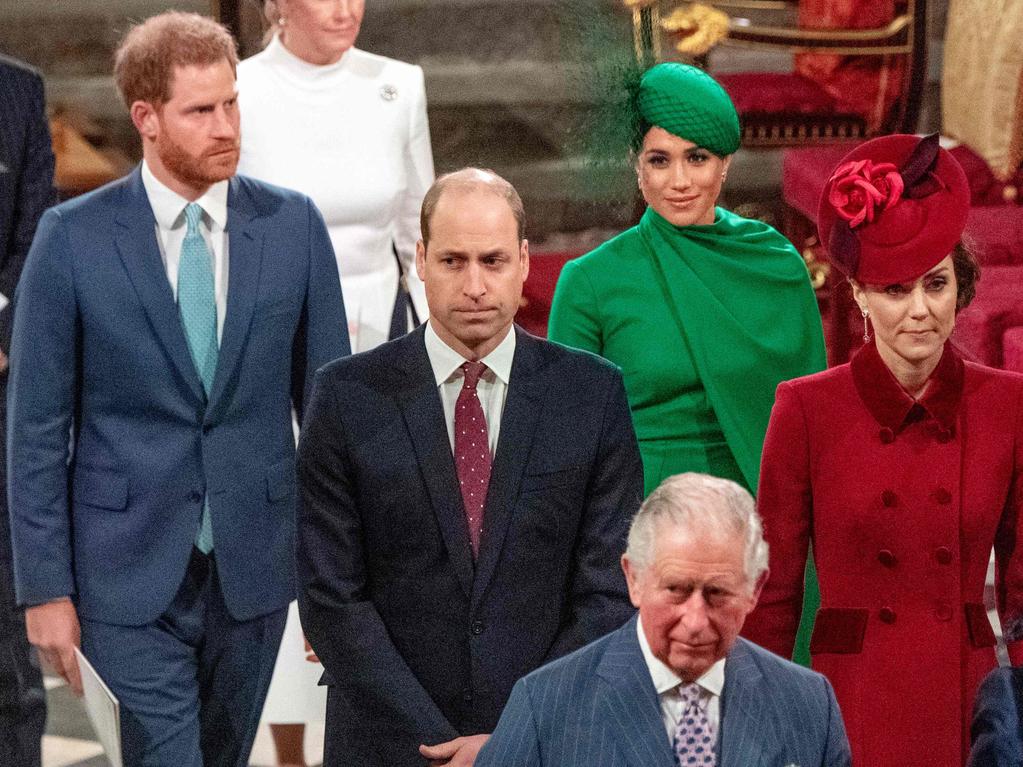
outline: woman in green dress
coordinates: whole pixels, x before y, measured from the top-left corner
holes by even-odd
[[[667,476],[692,470],[735,480],[754,493],[758,485],[761,450],[778,383],[822,370],[826,364],[821,318],[804,262],[793,246],[769,225],[739,216],[716,205],[741,133],[733,103],[720,85],[701,69],[677,63],[661,63],[644,73],[628,109],[638,183],[647,206],[639,224],[564,267],[555,290],[549,324],[550,339],[599,354],[621,367],[644,465],[645,491],[648,495]],[[811,563],[807,572],[804,612],[794,658],[809,664],[808,636],[819,599]]]
[[[820,316],[804,262],[791,244],[768,224],[743,218],[716,205],[740,136],[737,113],[724,89],[703,70],[677,63],[661,63],[644,73],[632,104],[636,127],[633,145],[639,187],[648,206],[639,224],[565,266],[555,291],[549,325],[550,339],[596,353],[621,366],[644,462],[645,489],[648,494],[667,476],[691,470],[732,479],[756,491],[762,445],[777,383],[824,369],[825,355]]]

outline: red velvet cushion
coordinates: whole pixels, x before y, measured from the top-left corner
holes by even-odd
[[[529,332],[540,337],[546,337],[549,315],[554,291],[561,269],[567,261],[583,254],[576,252],[570,253],[531,253],[529,274],[524,286],[522,302],[516,316],[516,322]]]
[[[785,202],[815,224],[820,196],[829,177],[840,161],[859,141],[829,146],[787,150],[783,153],[782,192]]]
[[[1023,302],[1019,301],[1023,293],[1023,266],[990,266],[983,269],[981,279],[977,286],[977,294],[970,306],[957,316],[953,341],[966,357],[996,367],[1002,367],[1008,361],[1003,359],[1006,331],[1023,326]]]
[[[1007,203],[1018,204],[1020,200],[1020,192],[1023,188],[1023,168],[1018,169],[1016,174],[1005,183],[996,179],[986,161],[964,144],[960,144],[949,151],[960,164],[968,178],[971,190],[971,204],[975,206],[1000,206]]]
[[[748,73],[722,74],[716,78],[730,96],[740,117],[759,114],[806,116],[831,116],[836,112],[834,99],[816,83],[800,75],[791,73],[750,72]]]
[[[971,249],[983,266],[994,265],[1016,265],[1023,269],[1023,207],[1015,205],[976,207],[971,209],[963,239]],[[1023,300],[1023,293],[1019,293],[1019,299]],[[982,280],[985,274],[982,270]]]
[[[1006,330],[1003,335],[1003,365],[1005,369],[1019,372],[1023,372],[1023,326],[1018,326]]]

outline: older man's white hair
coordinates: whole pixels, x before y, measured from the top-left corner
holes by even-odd
[[[734,536],[744,541],[744,568],[751,590],[768,566],[768,546],[763,537],[762,523],[750,493],[734,481],[697,473],[683,473],[666,478],[645,500],[632,522],[629,533],[626,556],[639,570],[645,570],[653,561],[657,530],[661,524],[669,524],[695,539],[708,536],[718,539]]]

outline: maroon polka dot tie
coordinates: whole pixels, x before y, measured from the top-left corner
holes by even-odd
[[[478,555],[483,523],[483,513],[491,472],[491,458],[486,420],[477,393],[477,382],[487,368],[482,362],[466,362],[461,367],[464,373],[464,383],[456,402],[454,422],[454,453],[457,473],[474,557]]]

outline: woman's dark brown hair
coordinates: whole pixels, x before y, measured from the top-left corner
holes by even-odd
[[[953,269],[957,284],[956,312],[962,311],[969,305],[975,296],[977,283],[980,278],[981,269],[979,264],[969,248],[961,242],[952,250]]]

